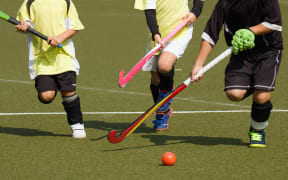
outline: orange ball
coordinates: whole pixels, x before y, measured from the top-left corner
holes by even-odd
[[[162,163],[167,166],[171,166],[174,165],[176,161],[176,157],[174,153],[170,152],[165,152],[162,156]]]

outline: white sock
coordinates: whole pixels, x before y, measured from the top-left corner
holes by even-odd
[[[251,120],[251,124],[252,128],[256,130],[260,130],[265,129],[268,125],[268,120],[263,122],[256,122],[252,117]]]

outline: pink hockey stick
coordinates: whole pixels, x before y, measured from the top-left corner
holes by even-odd
[[[156,46],[151,50],[135,65],[128,73],[124,78],[124,70],[121,70],[119,76],[119,85],[121,88],[125,86],[132,78],[144,65],[147,61],[151,59],[151,58],[157,51],[161,49],[161,45],[159,44]],[[185,26],[188,21],[188,19],[184,19],[178,26],[163,39],[163,41],[165,44],[176,34],[185,27]]]

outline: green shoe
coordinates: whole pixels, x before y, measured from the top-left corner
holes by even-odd
[[[266,147],[265,140],[265,134],[264,130],[258,131],[255,130],[251,128],[248,134],[250,138],[250,142],[249,147]]]

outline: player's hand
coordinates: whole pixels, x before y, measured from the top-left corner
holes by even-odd
[[[255,36],[253,32],[251,30],[247,29],[241,29],[237,31],[233,37],[232,43],[233,47],[233,53],[236,55],[240,52],[244,51],[248,49],[252,49],[255,45],[254,40],[255,42]]]
[[[155,45],[160,44],[162,48],[165,48],[165,44],[162,40],[160,35],[159,34],[155,34],[154,37],[154,46],[157,46]]]
[[[198,65],[195,64],[192,69],[191,74],[190,72],[191,80],[192,84],[193,82],[198,81],[203,77],[203,74],[200,75],[200,77],[199,75],[197,79],[195,79],[196,74],[203,68],[202,66]]]
[[[197,19],[197,18],[194,13],[191,12],[187,14],[183,17],[183,19],[187,19],[188,20],[186,24],[186,26],[190,26],[188,25],[195,23]]]
[[[57,46],[63,42],[63,41],[60,37],[54,36],[50,36],[52,37],[48,37],[47,41],[49,45],[50,44],[52,46],[57,47],[59,47]]]
[[[18,21],[20,22],[20,25],[15,25],[14,27],[18,30],[24,32],[28,31],[26,30],[31,26],[23,20]]]

